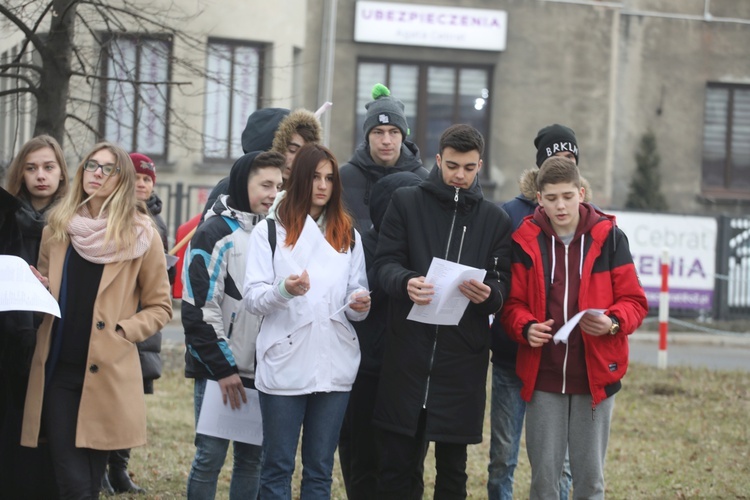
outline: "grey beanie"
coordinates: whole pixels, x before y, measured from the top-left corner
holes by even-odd
[[[389,125],[396,126],[401,132],[404,139],[409,135],[409,129],[404,109],[404,104],[400,100],[393,98],[390,94],[390,89],[379,83],[373,87],[372,94],[373,101],[369,102],[364,106],[367,110],[363,128],[366,141],[371,130],[375,127],[381,125]]]

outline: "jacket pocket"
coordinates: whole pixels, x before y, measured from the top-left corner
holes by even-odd
[[[356,334],[351,326],[342,322],[337,319],[332,319],[331,324],[334,335],[331,354],[332,358],[332,377],[331,381],[333,385],[344,386],[350,386],[354,382],[358,370],[361,357],[359,342]]]
[[[310,327],[298,329],[277,341],[266,350],[262,357],[258,358],[256,371],[263,384],[269,389],[284,390],[301,390],[305,388],[313,375],[312,371],[314,366],[314,352],[311,351],[309,339]]]

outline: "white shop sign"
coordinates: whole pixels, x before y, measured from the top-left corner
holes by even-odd
[[[507,37],[507,12],[501,10],[479,9],[366,1],[358,1],[356,5],[354,40],[358,42],[435,47],[475,50],[498,51],[505,50]]]

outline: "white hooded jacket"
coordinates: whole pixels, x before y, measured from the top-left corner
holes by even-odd
[[[355,232],[355,245],[340,252],[330,246],[314,220],[308,214],[305,226],[295,246],[291,248],[285,245],[286,231],[280,223],[275,223],[277,248],[272,252],[268,239],[268,221],[260,222],[250,236],[250,240],[243,295],[246,308],[250,313],[264,316],[256,346],[256,387],[263,392],[276,395],[300,395],[318,392],[350,392],[360,361],[359,343],[354,329],[348,320],[359,321],[367,317],[367,312],[356,312],[347,305],[355,292],[368,289],[362,243],[359,233]],[[287,299],[280,293],[279,284],[291,274],[299,274],[306,269],[310,278],[310,290],[304,295]]]

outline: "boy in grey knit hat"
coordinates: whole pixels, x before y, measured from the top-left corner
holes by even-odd
[[[356,227],[363,233],[371,227],[369,203],[371,187],[381,178],[395,172],[413,172],[423,179],[427,177],[427,170],[423,167],[416,144],[407,140],[409,130],[403,102],[393,97],[387,87],[378,83],[372,89],[372,100],[365,105],[366,113],[363,129],[366,140],[358,146],[350,160],[339,169],[344,190],[343,199],[347,208],[354,217]]]
[[[364,129],[365,137],[368,137],[372,129],[377,126],[386,125],[396,126],[400,130],[403,142],[409,133],[409,129],[407,121],[403,102],[391,96],[388,88],[381,84],[376,84],[372,91],[373,100],[365,105],[367,112],[364,124]]]

